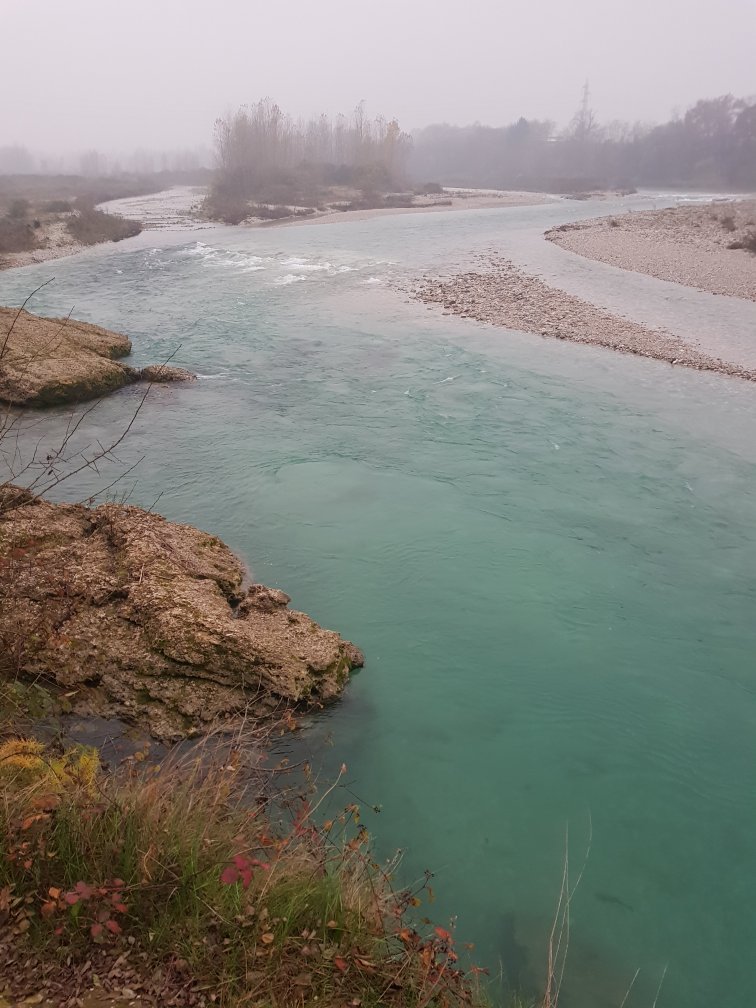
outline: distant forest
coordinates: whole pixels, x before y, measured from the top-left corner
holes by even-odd
[[[587,86],[578,110],[569,125],[560,129],[552,121],[521,118],[506,126],[434,124],[408,135],[394,118],[368,117],[363,102],[348,116],[294,119],[268,98],[215,121],[214,152],[206,148],[168,152],[139,151],[117,158],[92,150],[74,158],[38,158],[21,146],[0,146],[0,176],[52,175],[65,171],[94,179],[152,175],[156,170],[185,183],[207,184],[213,167],[208,215],[235,223],[251,213],[275,213],[278,205],[314,208],[328,201],[343,200],[342,209],[364,206],[406,205],[399,196],[408,192],[435,192],[438,185],[477,188],[516,189],[569,193],[654,186],[742,191],[756,189],[756,98],[739,98],[729,95],[699,101],[684,113],[660,125],[599,122],[591,107]]]
[[[215,126],[216,171],[207,208],[212,216],[234,222],[250,213],[250,201],[254,201],[253,212],[261,213],[265,207],[288,204],[311,208],[316,206],[337,187],[341,187],[348,197],[361,192],[367,202],[375,201],[379,195],[402,188],[406,182],[411,140],[395,120],[366,117],[364,102],[358,105],[350,118],[340,115],[333,119],[325,115],[309,120],[295,120],[268,98],[217,120]]]
[[[664,186],[735,189],[756,189],[756,99],[739,99],[730,95],[699,101],[681,116],[656,126],[615,122],[601,126],[591,108],[586,87],[579,110],[568,127],[558,132],[550,121],[520,119],[505,127],[492,127],[476,124],[463,127],[443,124],[433,125],[414,133],[409,169],[414,182],[432,180],[450,186],[537,190],[568,193],[595,189]]]

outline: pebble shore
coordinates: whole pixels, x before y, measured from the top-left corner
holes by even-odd
[[[539,279],[525,273],[507,259],[494,255],[480,256],[479,270],[444,277],[419,278],[408,290],[412,297],[425,303],[440,305],[445,312],[514,330],[534,333],[542,336],[597,346],[693,368],[756,381],[756,371],[707,355],[673,334],[645,327],[550,286]]]
[[[656,211],[630,212],[603,218],[562,225],[547,232],[545,237],[561,247],[588,258],[713,293],[756,301],[756,255],[742,248],[732,248],[751,234],[756,234],[756,200],[742,200],[680,206]]]

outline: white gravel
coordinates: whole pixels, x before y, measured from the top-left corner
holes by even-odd
[[[515,330],[602,347],[703,370],[708,370],[756,381],[756,371],[707,355],[677,336],[663,330],[651,329],[548,285],[541,280],[525,273],[507,259],[494,255],[480,256],[480,269],[441,278],[429,277],[418,280],[407,289],[412,296],[423,302],[442,306],[445,314],[453,314]]]
[[[741,240],[749,233],[756,234],[756,199],[680,206],[659,211],[633,212],[561,226],[546,232],[546,238],[562,247],[588,258],[717,294],[728,295],[756,301],[756,255],[745,250],[728,248],[729,244]]]

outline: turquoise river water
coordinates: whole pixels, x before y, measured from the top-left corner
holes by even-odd
[[[216,532],[248,562],[256,579],[286,588],[296,606],[360,644],[368,659],[341,702],[312,721],[311,748],[330,737],[319,758],[325,780],[345,760],[355,792],[384,810],[367,818],[382,857],[402,847],[401,881],[409,882],[431,868],[438,897],[430,912],[443,923],[455,914],[460,939],[476,942],[475,958],[528,988],[542,980],[546,943],[561,879],[567,825],[573,877],[592,833],[590,854],[574,903],[563,1003],[568,1008],[618,1008],[637,969],[627,1008],[650,1008],[666,967],[659,1008],[752,1005],[756,966],[756,763],[756,389],[749,383],[480,325],[407,300],[391,282],[461,261],[468,252],[501,248],[566,286],[591,284],[593,295],[633,313],[638,291],[629,277],[534,241],[546,225],[607,210],[607,205],[559,204],[541,207],[411,215],[293,227],[157,232],[66,260],[0,274],[0,303],[17,304],[39,283],[54,275],[31,309],[89,319],[131,335],[137,364],[174,357],[203,376],[195,385],[155,387],[120,453],[119,466],[145,456],[128,480],[129,499],[165,514]],[[750,325],[752,307],[644,279],[648,293],[638,313],[663,305],[682,329],[725,310]],[[138,387],[124,390],[97,407],[85,436],[107,438],[138,401]],[[76,500],[99,485],[92,477],[62,494]]]

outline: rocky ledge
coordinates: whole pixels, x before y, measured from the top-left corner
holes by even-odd
[[[307,616],[288,608],[289,596],[259,584],[246,585],[243,564],[218,538],[187,525],[175,524],[137,507],[111,504],[95,507],[53,504],[14,487],[0,488],[0,677],[32,677],[55,684],[69,698],[76,712],[119,716],[146,726],[157,739],[175,740],[222,725],[230,727],[245,718],[261,718],[290,707],[318,707],[340,696],[351,670],[364,664],[361,651],[332,631],[323,629]]]
[[[182,369],[163,365],[152,365],[140,371],[118,361],[132,351],[131,342],[127,337],[92,324],[69,319],[43,318],[22,310],[0,307],[0,401],[18,406],[35,408],[69,404],[100,397],[135,381],[181,381],[194,379],[194,375]]]

